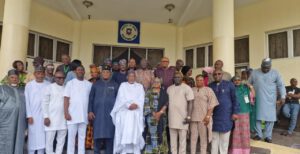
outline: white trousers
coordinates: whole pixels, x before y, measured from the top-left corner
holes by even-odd
[[[171,150],[172,154],[185,154],[186,152],[186,142],[187,130],[179,129],[175,129],[169,128],[170,138],[171,146]],[[179,137],[179,151],[178,148],[178,135]]]
[[[30,150],[29,149],[28,154],[35,154],[35,151],[37,151],[37,154],[44,154],[45,150],[46,149],[41,149],[39,150]]]
[[[230,131],[225,133],[221,132],[212,132],[212,145],[211,154],[226,154],[228,153],[228,149],[230,136]]]
[[[85,154],[85,140],[86,134],[87,124],[83,123],[79,123],[77,124],[70,124],[66,127],[68,127],[68,137],[67,150],[67,154],[75,154],[75,143],[76,133],[78,136],[78,154]]]
[[[62,154],[65,141],[65,138],[67,134],[67,130],[59,130],[55,131],[56,130],[52,131],[46,131],[46,154]],[[56,133],[57,135],[56,140],[57,144],[56,145],[56,149],[54,153],[53,149],[53,144],[55,137]]]

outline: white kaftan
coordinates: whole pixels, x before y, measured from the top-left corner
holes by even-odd
[[[123,82],[120,86],[115,104],[113,109],[111,113],[112,119],[115,126],[114,150],[114,154],[119,153],[123,154],[124,153],[130,153],[139,154],[143,148],[145,144],[142,134],[144,129],[144,115],[143,117],[144,99],[145,93],[142,85],[138,83],[131,84],[127,82]],[[129,106],[133,103],[138,104],[138,108],[135,110],[129,110]]]
[[[26,108],[26,116],[27,118],[32,117],[33,119],[33,124],[29,124],[28,127],[28,150],[33,150],[44,149],[45,147],[45,134],[44,121],[42,109],[42,101],[44,94],[45,90],[50,83],[46,81],[45,81],[41,83],[36,82],[36,80],[35,80],[28,82],[25,88]]]
[[[44,118],[49,118],[50,120],[50,125],[49,127],[45,126],[45,130],[47,131],[60,130],[65,130],[67,129],[66,125],[66,121],[64,115],[64,95],[63,97],[64,90],[64,86],[59,86],[58,84],[54,83],[53,83],[46,88],[45,93],[43,100],[43,112]]]

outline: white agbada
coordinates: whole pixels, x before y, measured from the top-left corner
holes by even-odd
[[[114,107],[111,113],[112,119],[115,126],[114,150],[114,154],[119,153],[123,154],[130,153],[139,154],[143,148],[145,144],[142,134],[144,129],[144,115],[143,117],[144,99],[145,95],[143,86],[139,83],[135,83],[131,84],[127,82],[123,82],[120,86]],[[133,103],[135,103],[139,106],[136,110],[129,110],[129,106]]]
[[[61,86],[56,83],[53,83],[46,88],[43,100],[43,106],[42,104],[44,118],[49,118],[50,120],[50,126],[45,126],[45,131],[52,131],[61,130],[65,130],[67,129],[66,122],[64,115],[64,95],[63,97],[64,91],[64,86]]]
[[[42,101],[44,94],[45,90],[50,83],[46,81],[45,81],[41,83],[36,82],[36,80],[33,80],[26,84],[25,90],[26,106],[26,116],[27,118],[32,117],[33,119],[33,123],[32,125],[28,124],[28,148],[29,150],[33,150],[44,149],[45,147],[45,134],[44,121],[42,109]]]
[[[88,124],[88,110],[89,94],[91,89],[92,83],[86,80],[81,81],[76,78],[68,82],[67,83],[64,92],[64,96],[70,98],[69,103],[69,113],[71,117],[71,121],[67,121],[68,126],[70,124],[75,124],[84,123]]]

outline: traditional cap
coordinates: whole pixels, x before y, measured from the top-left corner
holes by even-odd
[[[266,58],[262,60],[262,62],[261,66],[264,67],[271,67],[272,63],[271,58]]]
[[[118,65],[119,63],[116,61],[115,60],[112,64],[114,65]]]
[[[40,66],[35,67],[35,72],[44,72],[45,70],[45,69],[42,65],[38,65]]]
[[[119,61],[119,65],[125,65],[125,67],[127,63],[126,59],[122,59]]]
[[[107,70],[111,71],[111,67],[107,65],[106,64],[103,68],[102,66],[102,70]]]
[[[17,75],[18,77],[19,73],[16,69],[12,69],[8,71],[7,76],[16,75]]]

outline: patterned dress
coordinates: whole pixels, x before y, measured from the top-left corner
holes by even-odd
[[[146,126],[145,137],[145,142],[146,142],[144,154],[166,154],[168,150],[167,138],[166,135],[167,135],[165,130],[166,128],[166,115],[164,114],[162,115],[160,120],[157,122],[151,113],[160,111],[160,110],[168,101],[167,95],[165,91],[161,89],[160,93],[155,93],[151,90],[148,90],[145,97],[144,112]]]

